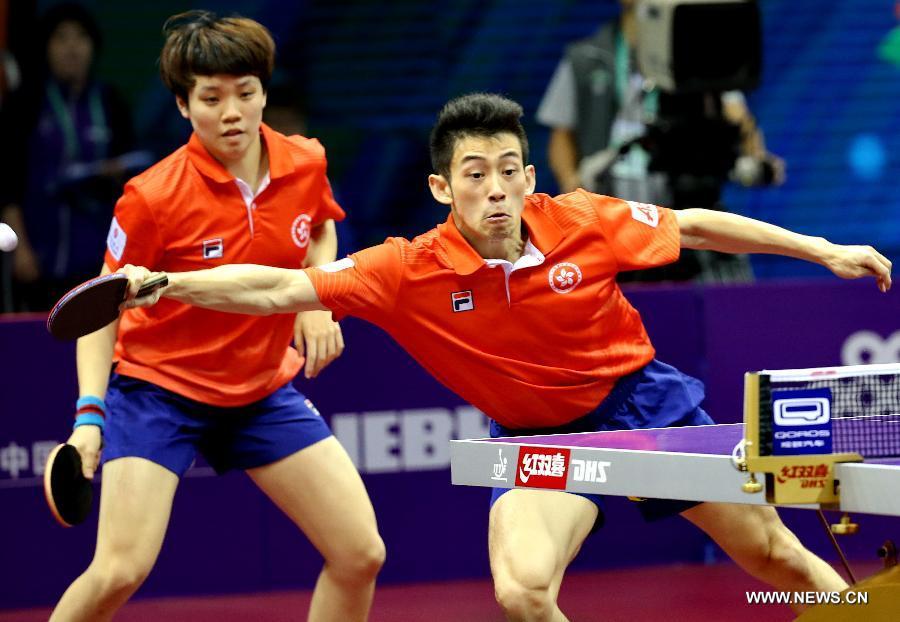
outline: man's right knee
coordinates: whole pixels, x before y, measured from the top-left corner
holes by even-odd
[[[495,598],[509,620],[542,620],[549,619],[557,606],[551,593],[552,575],[549,568],[532,567],[509,568],[504,571],[496,573],[495,580]]]
[[[549,586],[541,587],[524,585],[516,581],[509,580],[495,583],[495,596],[499,605],[503,610],[508,619],[517,621],[549,619],[556,605],[550,595]]]

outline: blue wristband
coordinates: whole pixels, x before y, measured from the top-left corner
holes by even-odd
[[[104,400],[98,397],[91,395],[86,395],[79,398],[76,403],[76,411],[86,406],[92,406],[96,407],[106,414],[107,410]]]
[[[102,434],[105,424],[105,418],[95,413],[84,413],[82,414],[76,415],[73,430],[83,425],[95,425],[99,427]]]

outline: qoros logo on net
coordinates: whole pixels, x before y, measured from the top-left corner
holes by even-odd
[[[542,447],[520,446],[516,474],[516,485],[526,487],[557,489],[561,490],[565,489],[571,450],[566,448]]]
[[[794,390],[775,390],[771,391],[772,409],[772,455],[823,454],[832,452],[832,427],[830,413],[832,395],[829,387]]]

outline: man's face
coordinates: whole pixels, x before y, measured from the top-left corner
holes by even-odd
[[[183,117],[190,120],[193,128],[204,147],[221,163],[232,163],[240,160],[246,153],[249,146],[258,139],[263,110],[266,103],[266,95],[257,76],[214,75],[210,76],[196,76],[196,82],[189,94],[188,103],[177,97],[178,107]]]
[[[525,195],[533,192],[535,183],[534,167],[523,163],[520,140],[513,133],[501,133],[490,136],[468,136],[457,141],[451,162],[449,183],[440,176],[433,176],[432,189],[436,199],[450,205],[456,224],[465,237],[478,251],[486,245],[519,239]]]

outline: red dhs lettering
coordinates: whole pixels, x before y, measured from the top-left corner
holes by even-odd
[[[801,481],[801,488],[825,488],[825,479],[805,479]]]
[[[565,489],[567,472],[570,458],[570,449],[560,448],[530,447],[524,446],[519,449],[518,463],[516,473],[516,486],[557,489]]]
[[[800,465],[786,466],[782,468],[776,479],[779,483],[784,483],[789,479],[814,478],[826,478],[829,473],[828,466],[823,463],[818,465]]]
[[[795,465],[782,467],[781,472],[775,477],[778,483],[784,484],[790,480],[799,480],[800,488],[804,489],[813,488],[826,488],[826,484],[829,473],[829,467],[825,464],[812,465]]]

